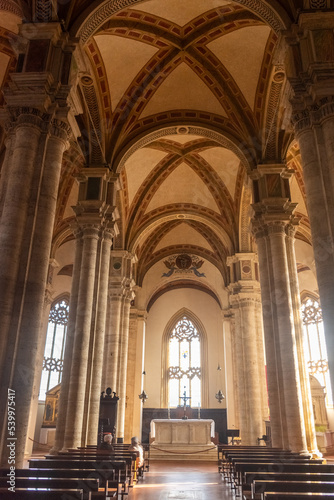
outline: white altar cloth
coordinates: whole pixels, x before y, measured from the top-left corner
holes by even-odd
[[[215,424],[213,420],[209,419],[189,419],[185,420],[179,419],[156,419],[151,421],[151,438],[154,439],[154,445],[163,445],[167,444],[178,445],[211,445],[211,437],[215,437]]]

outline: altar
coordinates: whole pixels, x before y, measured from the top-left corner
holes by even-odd
[[[161,459],[184,460],[217,460],[217,455],[216,446],[212,443],[211,438],[215,436],[215,424],[213,420],[209,419],[155,419],[151,421],[150,429],[151,447],[151,458]]]

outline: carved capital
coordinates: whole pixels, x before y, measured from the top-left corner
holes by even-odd
[[[97,223],[82,223],[80,224],[82,236],[83,239],[94,239],[99,240],[101,236],[101,226]]]
[[[287,237],[288,237],[294,240],[295,236],[299,222],[300,219],[296,217],[295,219],[288,224],[287,224],[285,229]]]
[[[304,109],[304,110],[294,113],[292,117],[292,123],[296,134],[298,135],[298,133],[311,127],[312,123],[312,118],[309,110],[308,109]]]
[[[71,136],[71,127],[66,123],[56,118],[52,119],[50,124],[49,129],[50,134],[62,140],[67,143],[69,140]]]
[[[252,296],[248,296],[245,294],[236,295],[230,296],[230,302],[232,306],[232,307],[241,309],[242,308],[251,308],[253,309],[258,306],[261,305],[261,299],[260,292],[258,292]]]
[[[269,237],[271,235],[279,234],[284,235],[286,234],[286,228],[287,224],[286,221],[272,221],[268,223],[267,224],[267,229]]]
[[[287,226],[291,224],[289,219],[285,220],[283,217],[283,219],[271,220],[264,217],[262,218],[254,218],[252,221],[252,232],[255,238],[258,239],[270,236],[270,235],[279,234],[285,235]]]
[[[5,125],[6,132],[12,132],[16,128],[22,126],[29,127],[33,126],[36,127],[42,131],[45,131],[49,124],[51,120],[51,114],[41,112],[38,108],[24,106],[10,107],[8,106],[2,111],[0,116]]]
[[[328,97],[323,97],[317,100],[311,105],[307,106],[305,109],[297,111],[293,114],[292,121],[296,134],[305,130],[309,129],[315,125],[319,125],[320,124],[327,119],[334,118],[334,96],[326,96]]]

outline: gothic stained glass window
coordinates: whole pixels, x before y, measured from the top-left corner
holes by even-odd
[[[333,405],[328,363],[325,339],[323,327],[322,312],[319,301],[311,297],[307,297],[302,303],[302,316],[305,334],[304,339],[304,349],[309,372],[311,374],[316,377],[319,382],[325,387],[327,396],[326,397],[326,401],[328,405]]]
[[[199,333],[193,323],[185,315],[177,323],[169,335],[168,348],[168,362],[167,366],[168,388],[168,405],[174,407],[183,404],[180,398],[186,391],[186,396],[190,398],[190,405],[194,407],[201,406],[201,346]]]
[[[44,355],[43,364],[43,368],[40,387],[39,400],[45,400],[45,394],[48,390],[61,382],[66,333],[68,320],[69,308],[68,300],[63,299],[53,304],[50,311]]]

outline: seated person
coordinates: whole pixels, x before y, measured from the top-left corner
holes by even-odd
[[[128,449],[130,451],[136,451],[138,455],[137,458],[137,468],[141,468],[143,466],[144,462],[144,454],[143,447],[140,445],[137,437],[132,437],[131,439],[131,443]]]
[[[114,449],[111,443],[112,443],[112,435],[110,434],[105,434],[104,437],[104,441],[98,445],[98,450],[113,451],[114,451]]]

